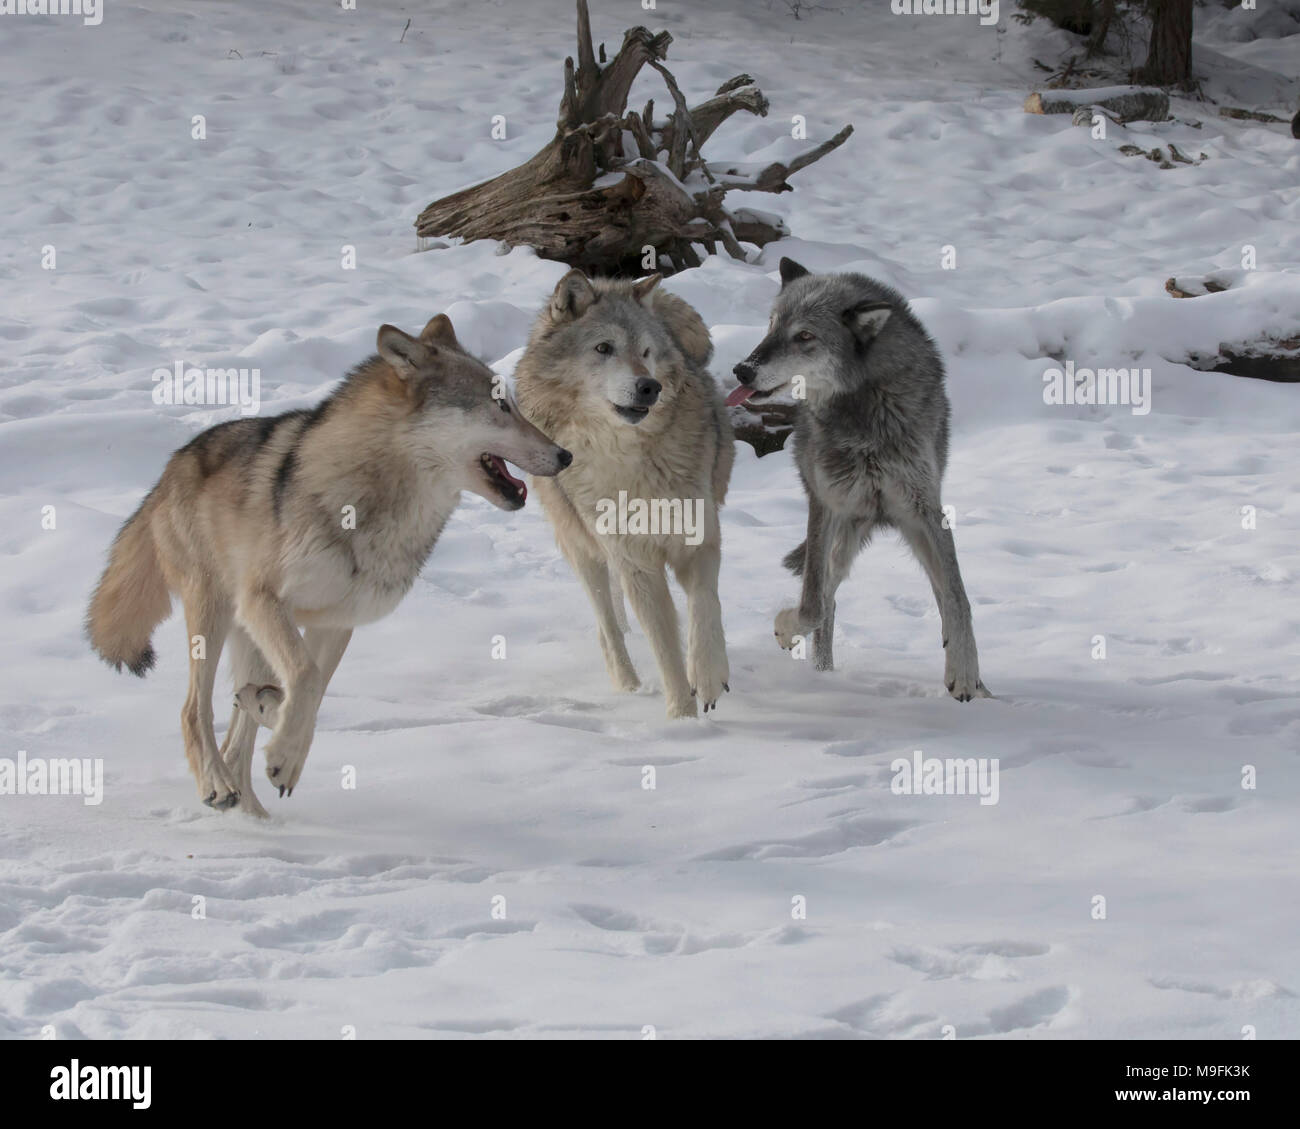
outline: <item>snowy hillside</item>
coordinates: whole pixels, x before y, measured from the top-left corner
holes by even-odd
[[[703,91],[748,70],[772,102],[768,118],[735,117],[709,142],[714,158],[759,161],[796,153],[790,119],[803,114],[813,144],[852,121],[855,135],[780,195],[731,200],[780,213],[795,234],[747,265],[722,257],[667,281],[712,327],[720,381],[763,335],[783,253],[817,270],[859,270],[899,287],[944,350],[955,423],[946,487],[990,700],[960,705],[945,694],[938,613],[923,573],[889,537],[869,548],[838,595],[837,671],[822,675],[776,648],[771,620],[798,592],[779,559],[802,538],[806,507],[788,451],[759,460],[741,445],[723,522],[722,598],[733,690],[705,720],[668,723],[645,636],[629,639],[646,688],[631,697],[610,690],[587,601],[535,502],[513,515],[467,495],[408,600],[389,619],[358,631],[330,688],[302,783],[284,800],[253,770],[270,822],[203,808],[186,766],[177,719],[186,684],[185,628],[176,614],[155,635],[160,665],[143,683],[98,664],[81,634],[85,605],[117,526],[155,481],[169,452],[232,410],[155,405],[151,372],[177,363],[261,368],[263,414],[315,403],[391,322],[412,332],[446,310],[465,344],[508,374],[563,265],[485,243],[419,250],[411,221],[429,201],[520,164],[554,133],[563,57],[573,52],[573,0],[363,0],[356,12],[318,1],[119,3],[94,27],[69,18],[0,17],[0,272],[6,365],[0,375],[0,758],[102,757],[104,798],[0,795],[0,1037],[226,1037],[450,1036],[747,1037],[1212,1037],[1300,1037],[1296,817],[1300,788],[1300,388],[1197,371],[1177,361],[1234,342],[1300,335],[1300,146],[1286,126],[1220,119],[1213,104],[1175,97],[1172,122],[1092,130],[1020,108],[1069,40],[1043,23],[895,16],[883,0],[792,15],[778,0],[592,2],[595,35],[612,45],[636,22],[673,32],[669,61],[684,90]],[[1300,35],[1255,37],[1220,18],[1207,45],[1206,94],[1289,118],[1300,103]],[[1062,363],[1151,369],[1151,411],[1044,403],[1043,372]],[[894,794],[892,761],[923,755],[999,760],[999,798]],[[1228,292],[1177,301],[1165,279],[1230,274]],[[1172,144],[1199,162],[1168,169],[1118,149]],[[659,75],[645,73],[630,101],[664,97]]]

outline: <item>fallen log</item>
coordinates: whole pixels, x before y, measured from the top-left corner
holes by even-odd
[[[1062,89],[1030,93],[1024,104],[1024,112],[1038,114],[1073,114],[1079,109],[1097,105],[1112,112],[1123,122],[1140,120],[1165,121],[1169,116],[1169,98],[1166,92],[1157,88],[1130,86],[1115,86],[1102,88]]]

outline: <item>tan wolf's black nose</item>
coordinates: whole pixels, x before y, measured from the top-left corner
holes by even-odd
[[[571,452],[560,447],[557,452],[557,459],[562,469],[570,466],[573,460],[573,456]]]
[[[752,383],[756,376],[756,372],[754,368],[746,362],[742,361],[734,367],[733,372],[740,383],[744,385],[748,385]]]

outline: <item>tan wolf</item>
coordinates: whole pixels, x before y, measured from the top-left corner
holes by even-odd
[[[293,793],[307,757],[320,701],[356,626],[387,616],[410,589],[464,490],[480,494],[502,509],[517,510],[526,502],[526,486],[506,469],[505,459],[536,475],[555,475],[573,457],[524,418],[492,371],[461,349],[448,317],[439,314],[416,339],[387,324],[378,329],[377,353],[352,370],[337,389],[315,408],[214,425],[172,455],[158,483],[116,536],[108,565],[90,603],[86,626],[93,647],[106,662],[142,677],[154,664],[151,632],[170,612],[173,592],[182,599],[191,649],[189,690],[182,711],[182,731],[189,764],[205,804],[266,815],[251,788],[251,763],[258,724],[274,729],[265,750],[268,775],[282,796]],[[224,744],[218,750],[213,730],[212,697],[219,656],[229,641],[238,700]]]
[[[698,313],[680,298],[658,289],[659,274],[639,281],[592,280],[573,269],[559,283],[537,321],[514,376],[519,405],[530,420],[575,453],[575,464],[557,477],[535,483],[537,494],[554,528],[558,545],[579,576],[595,609],[602,652],[615,688],[630,691],[640,686],[624,642],[623,593],[647,634],[661,673],[669,718],[696,716],[698,701],[708,712],[728,686],[729,672],[718,592],[721,541],[719,519],[734,459],[733,439],[718,389],[705,367],[713,351],[709,333]],[[689,602],[687,654],[683,659],[676,612],[665,568],[671,566]],[[694,517],[694,529],[674,528],[676,517]],[[623,521],[624,511],[636,510],[642,521]]]

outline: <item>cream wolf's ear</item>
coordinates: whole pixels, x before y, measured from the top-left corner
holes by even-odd
[[[381,358],[389,364],[399,377],[407,379],[429,363],[435,352],[432,347],[410,336],[392,325],[386,324],[380,327],[377,336],[377,349]]]
[[[696,310],[684,300],[668,291],[654,290],[652,296],[652,309],[674,338],[682,352],[691,363],[701,367],[707,365],[713,351],[709,330]]]
[[[647,299],[662,280],[663,276],[658,272],[634,283],[631,288],[632,296],[642,304],[648,306],[653,306]]]
[[[420,341],[427,344],[442,345],[463,351],[455,333],[452,323],[446,314],[438,314],[429,321],[421,332]]]
[[[597,294],[591,282],[580,269],[574,268],[565,275],[557,285],[553,293],[549,309],[550,318],[554,323],[575,320],[588,310],[597,300]]]

